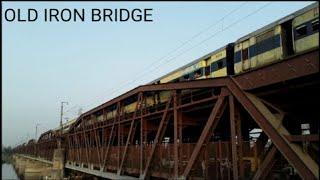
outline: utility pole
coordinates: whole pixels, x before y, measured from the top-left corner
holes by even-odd
[[[35,138],[36,142],[37,140],[37,136],[38,126],[41,124],[37,123],[36,125]]]
[[[60,137],[58,143],[58,148],[61,148],[61,141],[62,135],[63,131],[62,133],[63,129],[62,125],[63,115],[63,105],[66,104],[68,105],[68,102],[66,102],[62,101],[61,103],[61,107],[60,122]]]

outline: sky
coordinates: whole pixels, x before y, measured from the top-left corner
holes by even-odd
[[[241,2],[89,2],[2,2],[2,123],[2,145],[7,146],[15,146],[35,137],[36,124],[40,124],[38,128],[37,139],[43,132],[58,127],[60,119],[60,101],[68,101],[64,113],[64,120],[77,118],[80,108],[85,112],[131,89],[149,82],[204,55],[240,38],[249,33],[312,3],[312,1],[294,2]],[[93,8],[105,9],[124,8],[130,9],[139,8],[152,8],[152,22],[92,22],[88,21],[80,22],[45,22],[41,21],[31,22],[8,22],[4,20],[4,10],[9,8],[16,9],[20,8],[22,17],[26,17],[26,9],[31,8],[41,11],[46,8],[69,9],[84,9],[89,11]]]

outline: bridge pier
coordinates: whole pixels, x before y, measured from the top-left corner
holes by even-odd
[[[55,152],[54,153],[52,165],[47,163],[38,161],[34,159],[26,157],[19,155],[14,155],[13,157],[14,161],[14,166],[18,174],[18,176],[22,177],[25,179],[33,179],[31,180],[38,179],[63,179],[64,175],[64,170],[65,150],[63,149],[57,149],[53,151]]]
[[[43,173],[42,172],[48,167],[43,164],[36,161],[31,160],[23,157],[14,155],[13,157],[14,161],[14,166],[16,170],[18,175],[23,177],[26,179],[41,179]]]
[[[14,162],[14,166],[17,172],[17,174],[21,175],[22,174],[24,173],[26,165],[26,162],[27,160],[21,157],[17,156],[13,156]]]
[[[27,160],[26,167],[24,173],[24,178],[27,179],[43,179],[41,178],[49,175],[47,170],[49,167],[49,166],[34,160]]]
[[[53,162],[52,173],[52,178],[55,179],[63,179],[64,175],[64,167],[65,161],[64,163],[65,157],[65,150],[63,149],[55,149],[54,151]]]

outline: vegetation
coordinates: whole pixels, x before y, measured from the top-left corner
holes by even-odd
[[[2,164],[5,163],[11,163],[12,161],[12,156],[13,152],[11,147],[9,146],[10,147],[6,147],[2,146]]]

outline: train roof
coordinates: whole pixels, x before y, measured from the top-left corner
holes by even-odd
[[[74,119],[69,120],[66,122],[62,124],[62,125],[65,130],[66,126],[68,129],[70,125],[74,123],[77,119],[78,118],[74,118]],[[55,127],[57,128],[52,129],[52,131],[56,131],[60,130],[60,127]]]
[[[180,70],[182,70],[186,68],[191,66],[192,65],[201,61],[202,60],[206,59],[216,53],[226,48],[227,45],[226,45],[222,47],[205,55],[185,65],[170,72],[165,75],[164,75],[157,79],[152,81],[153,82],[149,82],[148,84],[152,84],[158,81],[171,74]]]
[[[307,6],[292,13],[286,16],[271,23],[259,29],[244,36],[238,39],[235,43],[243,41],[251,37],[261,33],[277,25],[282,24],[282,23],[294,18],[314,8],[319,6],[319,5],[318,1]]]

